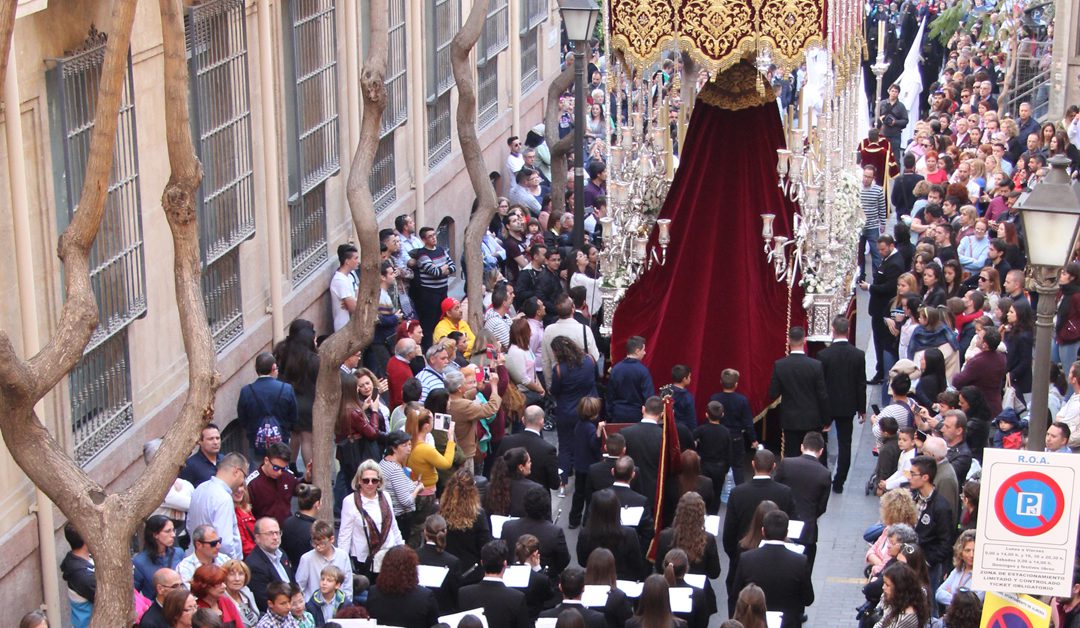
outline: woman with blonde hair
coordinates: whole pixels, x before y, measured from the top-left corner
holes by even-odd
[[[365,460],[359,466],[352,483],[354,491],[343,502],[341,511],[340,546],[348,551],[354,563],[353,572],[370,578],[380,570],[382,557],[391,548],[405,543],[398,526],[390,500],[383,491],[383,475],[379,464],[374,460]]]
[[[937,602],[943,607],[951,605],[955,595],[960,591],[965,589],[970,590],[973,574],[973,563],[976,534],[975,529],[969,529],[962,532],[958,537],[953,547],[953,560],[954,568],[942,584],[938,588],[934,595]],[[975,591],[981,600],[985,594],[981,591]]]
[[[221,567],[225,572],[226,595],[233,603],[241,615],[245,626],[253,626],[258,623],[260,615],[254,596],[248,587],[251,577],[250,568],[242,561],[233,559],[224,563]]]
[[[879,537],[866,552],[866,562],[871,568],[870,573],[871,577],[877,574],[890,559],[888,552],[888,529],[895,524],[905,524],[909,526],[914,526],[917,518],[917,510],[910,491],[899,488],[888,491],[880,497],[879,513],[883,526]]]

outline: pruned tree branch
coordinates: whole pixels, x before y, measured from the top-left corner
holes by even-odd
[[[555,77],[549,85],[545,110],[545,140],[549,149],[551,169],[551,189],[552,213],[562,213],[565,209],[565,194],[567,182],[568,162],[567,157],[573,149],[573,134],[568,134],[560,139],[558,134],[560,97],[574,84],[574,60],[570,60],[561,74]],[[584,124],[584,121],[575,121],[575,124]]]
[[[368,49],[361,76],[361,88],[363,109],[360,136],[348,178],[346,194],[357,235],[361,259],[359,270],[360,282],[356,308],[348,324],[325,340],[319,349],[320,366],[313,409],[313,480],[326,496],[332,495],[332,464],[334,457],[334,427],[340,404],[340,365],[349,357],[369,345],[374,334],[374,323],[377,313],[379,282],[379,252],[378,229],[369,181],[369,176],[380,139],[381,121],[387,98],[385,82],[388,46],[388,6],[385,1],[371,2],[369,21]],[[333,507],[321,509],[319,519],[333,522]]]
[[[103,217],[114,150],[119,109],[136,0],[118,0],[114,7],[99,89],[95,123],[78,211],[59,241],[59,255],[64,265],[66,299],[55,334],[41,352],[26,363],[19,362],[6,335],[0,332],[0,430],[16,462],[38,488],[47,494],[85,538],[94,557],[97,587],[91,628],[108,628],[132,624],[132,574],[127,544],[140,521],[161,503],[204,424],[212,419],[212,402],[218,381],[214,369],[216,357],[204,309],[200,283],[201,268],[194,198],[202,173],[194,152],[188,119],[184,31],[179,0],[160,0],[165,54],[165,107],[169,159],[173,171],[162,202],[173,236],[175,281],[182,336],[189,365],[189,387],[178,419],[171,426],[157,455],[129,489],[110,495],[73,462],[35,415],[32,407],[78,363],[99,318],[89,279],[89,254]],[[0,15],[0,54],[5,62],[10,43],[10,29]]]
[[[494,190],[491,184],[476,129],[476,86],[469,57],[482,32],[488,11],[489,0],[474,0],[466,21],[451,43],[451,66],[458,92],[458,105],[456,115],[459,142],[468,175],[478,201],[476,210],[470,217],[465,234],[466,295],[468,299],[468,319],[471,327],[477,331],[482,327],[483,301],[483,273],[482,240],[489,224],[497,211],[497,205]]]

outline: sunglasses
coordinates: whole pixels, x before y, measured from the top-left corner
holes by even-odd
[[[212,547],[216,547],[222,543],[221,539],[216,539],[218,540],[208,541],[196,541],[196,542]]]
[[[980,276],[978,279],[978,282],[984,282],[989,281],[989,279],[985,277]]]
[[[271,464],[272,469],[276,472],[284,471],[287,467],[287,465],[285,466],[280,466],[275,464]]]
[[[377,484],[381,481],[377,478],[361,478],[360,481],[361,484]]]

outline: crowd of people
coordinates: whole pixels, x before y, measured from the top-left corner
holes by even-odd
[[[466,316],[468,304],[448,295],[460,267],[435,230],[403,214],[381,233],[380,296],[373,343],[340,365],[341,402],[334,428],[337,471],[331,496],[305,481],[312,453],[312,416],[321,340],[348,323],[357,306],[359,250],[343,243],[329,287],[333,326],[321,336],[311,321],[293,320],[285,340],[254,359],[255,379],[241,390],[236,411],[247,449],[223,454],[220,428],[209,423],[158,511],[147,519],[132,562],[138,625],[149,628],[334,626],[335,618],[365,617],[404,628],[478,628],[477,608],[491,628],[524,628],[552,618],[558,628],[707,628],[714,613],[727,614],[721,628],[765,628],[767,612],[781,613],[783,627],[801,626],[815,597],[812,581],[820,516],[848,483],[854,421],[867,417],[867,387],[882,386],[882,406],[870,412],[878,463],[865,491],[880,497],[880,520],[867,530],[865,603],[857,610],[862,625],[899,628],[978,626],[982,593],[970,588],[982,454],[987,447],[1022,449],[1032,388],[1033,305],[1024,287],[1025,241],[1014,200],[1043,177],[1049,155],[1067,155],[1072,173],[1080,172],[1080,117],[1072,106],[1063,121],[1039,125],[1023,104],[1016,119],[998,116],[995,96],[1002,80],[986,34],[975,28],[952,38],[939,80],[922,112],[907,112],[892,85],[863,148],[863,202],[871,274],[866,282],[877,373],[864,385],[867,357],[850,343],[849,321],[833,320],[833,343],[810,358],[802,328],[789,330],[789,355],[776,363],[770,388],[783,430],[782,459],[761,445],[736,369],[725,369],[701,416],[691,392],[692,369],[676,364],[659,389],[645,364],[646,338],[630,337],[617,364],[599,330],[599,220],[606,211],[605,145],[614,127],[609,111],[620,104],[605,90],[605,59],[589,46],[587,121],[574,121],[572,96],[560,98],[559,136],[586,125],[585,245],[573,246],[574,214],[551,210],[553,194],[574,206],[573,190],[554,190],[543,125],[507,140],[506,162],[491,177],[499,205],[483,241],[484,316],[475,330]],[[1066,453],[1080,444],[1080,262],[1062,270],[1046,450]],[[70,523],[64,532],[71,549],[62,564],[74,626],[88,626],[95,590],[93,556]],[[1069,599],[1053,600],[1058,627],[1080,626],[1080,571]],[[678,472],[661,476],[667,439],[679,443]],[[720,548],[728,556],[724,610],[710,581],[721,577]],[[917,116],[912,143],[901,147],[900,125]],[[839,443],[836,467],[830,472],[825,455],[829,435]],[[786,78],[771,76],[779,97],[792,98]],[[665,434],[663,414],[669,402],[677,434]],[[552,500],[574,493],[566,519]],[[22,625],[38,628],[45,618],[31,614]],[[161,443],[154,440],[143,451],[148,461]],[[565,531],[579,530],[571,550]]]

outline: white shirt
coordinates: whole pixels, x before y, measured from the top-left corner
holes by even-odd
[[[356,299],[357,293],[357,285],[353,274],[335,271],[330,286],[334,331],[339,330],[347,324],[351,316],[350,312],[341,305],[346,298]]]
[[[1080,447],[1080,393],[1075,392],[1062,407],[1054,420],[1063,422],[1068,425],[1071,431],[1071,436],[1067,446],[1074,448]]]
[[[364,520],[356,506],[354,494],[349,494],[343,501],[341,512],[340,539],[339,546],[344,549],[362,563],[367,560],[369,553]],[[368,499],[361,496],[361,503],[364,510],[371,518],[380,530],[384,524],[381,509],[377,499]],[[391,529],[382,549],[387,549],[404,544],[403,540],[395,519],[391,517],[390,521]],[[378,498],[386,499],[388,504],[390,499],[379,493]]]
[[[185,587],[189,587],[194,573],[198,567],[204,565],[193,552],[180,561],[177,566],[176,570],[180,576]],[[213,565],[222,566],[232,558],[223,552],[219,552],[213,561]],[[238,557],[238,560],[242,558]]]
[[[232,495],[232,491],[224,481],[215,476],[197,486],[191,498],[186,529],[193,530],[200,525],[207,524],[212,526],[221,538],[220,552],[239,559],[243,556],[242,548]]]

